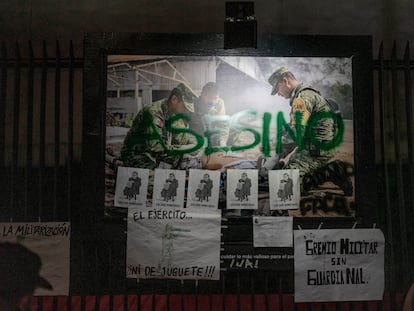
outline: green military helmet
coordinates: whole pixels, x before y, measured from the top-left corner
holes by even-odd
[[[197,99],[198,97],[190,87],[183,83],[181,83],[175,88],[182,94],[182,98],[186,109],[193,113],[195,111],[194,108],[194,103]]]
[[[271,95],[275,95],[278,91],[278,83],[279,81],[286,72],[290,72],[289,71],[287,67],[281,67],[275,71],[268,79],[269,84],[272,86],[272,90]]]

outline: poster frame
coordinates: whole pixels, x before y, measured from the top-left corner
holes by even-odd
[[[355,201],[356,217],[350,220],[369,225],[376,222],[376,183],[374,146],[374,121],[372,73],[372,36],[334,36],[312,35],[283,35],[267,34],[259,35],[257,39],[257,48],[223,49],[223,34],[156,33],[86,33],[84,39],[83,108],[83,117],[81,201],[79,214],[87,226],[103,222],[123,222],[124,215],[105,216],[103,207],[105,192],[104,177],[106,98],[106,79],[107,55],[132,55],[137,54],[207,56],[254,56],[291,57],[347,57],[352,58],[354,149]],[[316,218],[312,218],[311,223],[321,222]]]

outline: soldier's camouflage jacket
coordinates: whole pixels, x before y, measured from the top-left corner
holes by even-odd
[[[290,125],[293,131],[295,131],[296,121],[295,114],[300,111],[301,114],[301,124],[303,133],[310,117],[318,113],[330,111],[330,106],[326,99],[320,95],[320,93],[311,87],[299,85],[293,92],[290,98],[290,104],[291,108],[290,117]],[[335,129],[334,120],[327,118],[329,119],[322,119],[316,123],[312,130],[312,136],[319,141],[323,142],[327,142],[332,140],[335,134]],[[315,150],[314,146],[310,145],[305,136],[305,152],[311,152],[320,153],[320,150]],[[282,138],[284,139],[284,144],[289,145],[293,143],[292,139],[286,135]],[[284,150],[284,153],[289,152],[289,150]]]
[[[319,92],[310,87],[306,87],[299,85],[292,94],[290,99],[291,111],[290,115],[291,119],[290,124],[291,129],[295,131],[296,122],[295,115],[297,112],[301,112],[301,119],[302,133],[305,133],[305,128],[311,116],[318,113],[330,111],[330,106],[326,99],[321,96]],[[332,150],[328,151],[323,151],[314,146],[305,136],[304,141],[304,149],[295,153],[284,167],[286,169],[299,169],[301,178],[305,174],[314,171],[323,166],[332,158],[333,154]],[[313,137],[322,142],[330,141],[334,138],[335,132],[335,125],[332,119],[328,118],[319,120],[313,127],[312,132]],[[292,139],[289,135],[284,135],[283,139],[282,158],[290,153],[296,146]]]
[[[226,115],[224,102],[220,97],[215,104],[211,106],[205,105],[200,103],[198,99],[195,103],[195,113],[191,117],[190,124],[190,128],[194,129],[198,133],[202,136],[205,130],[203,120],[204,119],[209,116],[224,116]],[[213,121],[209,126],[213,129],[219,129],[221,134],[211,136],[211,142],[213,146],[222,146],[226,145],[227,139],[229,135],[229,131],[230,127],[228,121]]]
[[[183,133],[173,134],[166,129],[166,122],[172,117],[168,112],[168,99],[163,99],[143,108],[136,116],[130,129],[125,138],[119,159],[124,162],[124,166],[146,168],[152,169],[159,167],[160,163],[166,164],[171,166],[171,168],[176,168],[179,164],[181,156],[175,156],[169,155],[165,152],[165,148],[171,149],[178,149],[185,145],[194,144],[195,140],[193,136],[187,133]],[[186,122],[182,119],[174,123],[174,128],[187,128]],[[154,139],[154,132],[158,133],[160,139]]]

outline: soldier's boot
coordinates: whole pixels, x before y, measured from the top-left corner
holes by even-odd
[[[340,160],[336,160],[329,163],[325,166],[309,174],[305,174],[302,181],[303,189],[306,191],[317,188],[317,187],[325,182],[329,181],[340,187],[343,192],[345,196],[351,196],[353,193],[353,187],[352,182],[350,177],[353,173],[353,166]]]
[[[327,177],[323,174],[324,172],[320,170],[317,170],[312,173],[308,173],[303,176],[302,182],[302,186],[304,191],[307,192],[313,189],[315,189],[320,185],[327,181]]]
[[[353,173],[353,166],[348,163],[341,161],[334,161],[327,164],[327,169],[331,172],[330,177],[332,182],[338,186],[343,190],[345,196],[351,196],[353,193],[353,187],[352,182],[350,177]]]

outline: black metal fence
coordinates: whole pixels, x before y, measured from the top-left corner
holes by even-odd
[[[0,167],[2,172],[0,214],[0,222],[70,221],[76,225],[79,221],[81,209],[79,195],[82,128],[82,77],[83,61],[82,56],[75,56],[74,47],[71,42],[63,49],[58,41],[53,48],[45,43],[35,47],[30,42],[26,45],[1,43],[0,58]],[[378,222],[386,237],[386,289],[392,300],[395,292],[405,292],[409,285],[414,279],[414,269],[411,263],[414,258],[414,251],[410,248],[414,229],[409,223],[414,220],[414,171],[413,156],[414,152],[413,105],[412,91],[414,87],[411,75],[414,69],[414,62],[410,58],[410,46],[407,42],[403,57],[398,57],[396,44],[389,56],[384,54],[382,45],[373,66],[376,146],[376,158],[379,204],[375,212]],[[91,232],[85,236],[81,231],[73,230],[71,246],[71,295],[128,293],[153,294],[159,293],[170,294],[179,289],[184,293],[237,294],[282,294],[291,292],[290,276],[279,273],[222,273],[220,284],[212,286],[210,282],[147,281],[132,285],[125,280],[124,269],[125,250],[119,241],[124,241],[124,230],[119,231],[119,226],[109,223],[99,232]]]
[[[50,58],[46,43],[41,46],[41,50],[36,57],[31,42],[22,49],[17,42],[13,47],[2,43],[1,50],[0,105],[0,161],[3,174],[1,191],[2,199],[0,216],[3,221],[69,221],[76,194],[73,188],[79,175],[76,170],[76,164],[80,158],[81,120],[82,84],[82,60],[74,57],[72,44],[70,43],[68,57],[61,57],[59,42],[56,42],[56,49]]]
[[[410,263],[413,258],[413,251],[410,247],[412,242],[413,228],[409,223],[413,220],[414,194],[413,133],[413,100],[412,96],[413,84],[411,77],[414,68],[414,64],[410,57],[410,46],[407,42],[403,58],[399,59],[397,53],[397,47],[394,43],[390,58],[384,56],[382,44],[379,49],[378,59],[374,61],[374,102],[376,113],[376,153],[379,205],[376,212],[387,240],[386,249],[387,287],[390,290],[396,289],[403,290],[413,281],[413,268]]]

